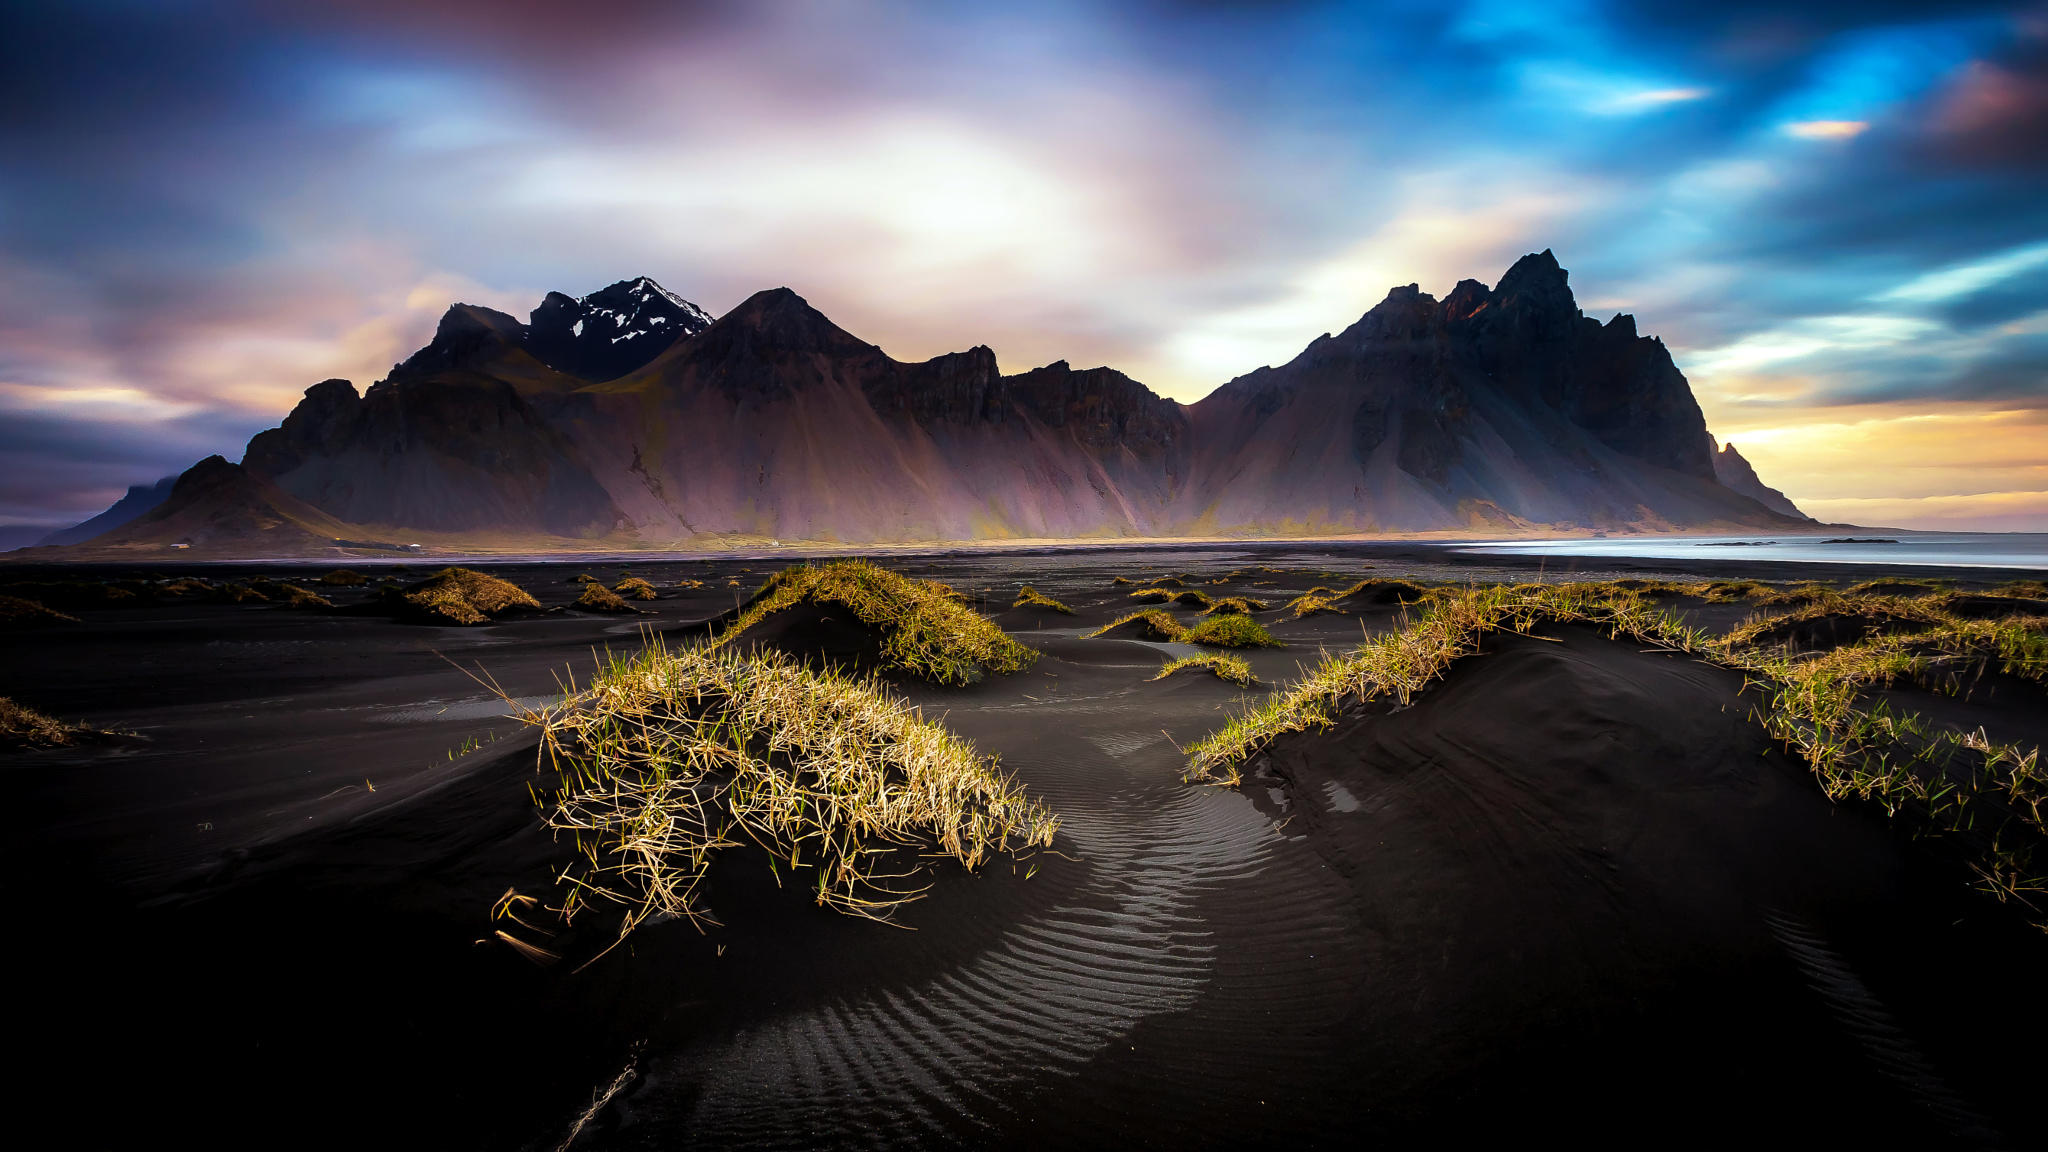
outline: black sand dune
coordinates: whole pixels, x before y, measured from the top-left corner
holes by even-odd
[[[1925,620],[1914,616],[1895,614],[1878,608],[1855,611],[1833,612],[1803,617],[1790,616],[1775,622],[1754,634],[1754,643],[1763,646],[1783,646],[1799,652],[1822,651],[1854,644],[1874,636],[1920,631],[1928,627]]]
[[[769,649],[780,651],[817,666],[830,666],[863,673],[878,671],[885,667],[883,631],[864,622],[848,607],[806,601],[767,615],[732,642],[742,650]]]
[[[604,937],[600,923],[548,942],[571,960],[543,968],[494,940],[489,907],[509,887],[537,893],[564,856],[529,801],[533,746],[443,655],[485,668],[521,698],[544,699],[596,649],[697,638],[762,578],[759,562],[633,565],[663,589],[647,618],[552,614],[449,630],[264,605],[178,604],[87,615],[82,625],[15,638],[0,694],[145,740],[0,760],[33,828],[6,848],[34,1016],[17,1041],[38,1058],[20,1090],[76,1144],[114,1147],[194,1131],[211,1147],[555,1148],[610,1087],[573,1147],[1340,1147],[1552,1140],[1605,1148],[1815,1142],[1873,1147],[2024,1147],[2032,1130],[2048,1005],[2029,992],[2048,958],[2044,937],[1972,889],[1954,864],[1867,809],[1834,805],[1751,722],[1740,676],[1574,628],[1493,641],[1405,709],[1355,711],[1330,730],[1286,736],[1242,791],[1181,784],[1182,747],[1218,727],[1246,692],[1206,674],[1151,680],[1176,646],[1086,633],[1133,609],[1109,576],[1185,572],[1196,582],[1257,562],[1274,604],[1331,579],[1332,557],[1275,551],[927,559],[899,567],[952,582],[1000,620],[1021,580],[1077,609],[1015,634],[1042,654],[1030,670],[952,689],[898,680],[897,690],[988,752],[1064,819],[1055,852],[969,874],[948,865],[892,928],[830,913],[747,849],[720,858],[707,902],[723,927],[653,924],[578,973]],[[878,639],[847,611],[813,605],[772,615],[745,638],[816,661],[872,667]],[[1240,652],[1269,685],[1402,615],[1393,604],[1360,614],[1268,619],[1290,647]],[[1921,704],[1943,724],[2001,717],[2018,739],[2034,698],[1993,676]],[[578,593],[557,568],[492,568],[556,608]]]
[[[2048,617],[2048,601],[2002,596],[1957,595],[1945,601],[1942,608],[1964,619],[2002,619],[2018,616],[2037,616]]]
[[[1858,1133],[1891,1146],[1908,1135],[1935,1143],[1988,1141],[1993,1124],[1955,1087],[2001,1081],[2000,1052],[1968,1044],[1934,1055],[1914,1029],[1950,1026],[1979,936],[1936,918],[1968,902],[1938,895],[1942,871],[1873,815],[1832,806],[1745,716],[1739,676],[1571,628],[1497,641],[1407,710],[1360,710],[1331,731],[1282,740],[1246,789],[1346,879],[1367,930],[1371,989],[1352,1015],[1373,1071],[1359,1090],[1394,1104],[1374,1119],[1415,1135],[1509,1134],[1524,1123],[1623,1141],[1632,1132],[1685,1143],[1770,1130],[1773,1139]],[[1896,1002],[1869,989],[1875,979],[1888,980]],[[1975,1011],[1995,1011],[1996,997],[1977,996]],[[1455,1102],[1480,1099],[1486,1110],[1462,1112]]]

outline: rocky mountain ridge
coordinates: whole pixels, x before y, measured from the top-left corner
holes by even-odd
[[[1740,454],[1732,442],[1719,448],[1712,459],[1716,477],[1724,486],[1749,497],[1773,512],[1809,522],[1815,522],[1780,491],[1764,484],[1749,461]]]
[[[690,548],[766,539],[842,544],[1003,539],[1309,535],[1358,533],[1783,527],[1803,522],[1721,463],[1696,401],[1663,344],[1620,315],[1604,324],[1578,311],[1564,270],[1548,251],[1520,259],[1494,287],[1463,280],[1441,302],[1413,285],[1395,289],[1343,333],[1321,336],[1290,362],[1236,378],[1191,406],[1163,398],[1116,370],[1055,363],[1006,376],[987,346],[906,363],[843,330],[786,287],[759,292],[716,320],[643,276],[578,299],[552,292],[524,323],[493,309],[457,304],[445,314],[432,341],[363,393],[341,379],[316,383],[282,423],[249,442],[235,499],[340,537],[477,545],[516,540],[528,547]],[[169,513],[96,539],[94,546],[171,544]]]

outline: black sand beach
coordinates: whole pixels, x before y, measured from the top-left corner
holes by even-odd
[[[988,754],[1063,820],[1054,850],[968,872],[941,860],[930,893],[884,925],[827,911],[752,848],[720,856],[706,901],[722,925],[650,924],[586,967],[537,965],[495,938],[491,907],[506,890],[542,888],[572,854],[538,819],[534,738],[466,669],[535,704],[588,677],[597,651],[700,640],[785,560],[476,564],[565,609],[585,571],[612,585],[629,571],[661,590],[637,615],[536,611],[478,627],[433,627],[350,610],[373,592],[329,588],[338,611],[187,601],[75,610],[80,622],[5,633],[0,696],[120,735],[72,747],[0,753],[23,827],[7,839],[27,1074],[17,1098],[82,1147],[174,1138],[212,1147],[1317,1147],[1558,1138],[1601,1147],[1845,1141],[1868,1147],[2027,1147],[2038,1127],[2048,934],[1974,888],[1962,863],[1869,805],[1834,803],[1760,724],[1742,674],[1572,624],[1492,637],[1406,708],[1367,703],[1261,754],[1238,789],[1183,783],[1184,748],[1321,658],[1402,622],[1398,595],[1296,619],[1279,606],[1308,589],[1382,576],[1421,583],[1617,577],[1861,581],[1894,573],[1753,562],[1533,565],[1422,546],[1244,546],[888,557],[889,568],[947,582],[1041,656],[1029,670],[954,689],[900,678],[891,686]],[[1198,670],[1151,678],[1193,646],[1087,635],[1138,607],[1127,584],[1167,573],[1212,596],[1253,596],[1279,647],[1240,650],[1264,687],[1249,691]],[[2037,683],[1995,676],[1954,695],[1894,686],[1885,698],[1957,730],[2039,745],[2048,703]],[[873,661],[875,636],[826,610],[772,620],[749,641],[815,659]],[[1678,596],[1667,605],[1698,626],[1725,633],[1755,609]],[[325,568],[192,567],[210,580],[310,579]],[[103,579],[132,572],[15,568],[1,582]],[[1009,606],[1025,583],[1075,610]],[[1956,573],[1965,589],[2038,573]]]

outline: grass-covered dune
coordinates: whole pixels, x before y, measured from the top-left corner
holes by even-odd
[[[468,568],[450,567],[408,587],[386,587],[381,602],[402,619],[423,623],[471,626],[484,624],[505,615],[525,611],[542,612],[542,605],[529,593],[509,581]]]
[[[1326,731],[1347,715],[1410,706],[1501,637],[1530,635],[1545,627],[1572,626],[1595,630],[1643,649],[1691,658],[1745,677],[1742,710],[1758,717],[1759,729],[1800,759],[1830,798],[1880,809],[1914,833],[1939,839],[1964,862],[1982,888],[2048,927],[2048,780],[2038,748],[1934,727],[1869,697],[1867,688],[1904,682],[1939,685],[1938,669],[1958,665],[2039,685],[2048,680],[2048,618],[2026,617],[1966,622],[1942,610],[1939,596],[1907,601],[1884,589],[1860,596],[1825,590],[1795,598],[1764,594],[1790,610],[1760,613],[1724,636],[1712,636],[1659,609],[1643,589],[1615,585],[1537,584],[1436,591],[1429,606],[1394,630],[1326,660],[1292,685],[1250,708],[1190,749],[1189,779],[1236,784],[1253,765],[1298,734]],[[1590,683],[1574,689],[1581,697],[1601,694]],[[1644,718],[1668,712],[1644,703]]]
[[[1192,627],[1184,625],[1164,609],[1148,609],[1123,616],[1090,633],[1091,637],[1120,637],[1231,648],[1280,647],[1281,642],[1249,615],[1240,613],[1203,614]]]
[[[714,643],[778,646],[787,651],[953,685],[971,684],[987,675],[1011,673],[1030,667],[1038,654],[967,605],[961,595],[945,584],[910,578],[863,559],[793,566],[776,573],[739,610]]]
[[[541,759],[554,781],[542,798],[549,828],[573,838],[582,856],[546,903],[568,924],[594,905],[616,914],[619,939],[650,918],[707,919],[699,891],[718,853],[747,843],[767,849],[775,868],[799,879],[824,906],[884,920],[921,893],[919,854],[937,853],[973,870],[994,856],[1050,846],[1059,821],[999,772],[994,760],[921,715],[877,681],[808,667],[776,652],[747,654],[728,648],[669,648],[656,642],[632,658],[615,660],[582,691],[528,719],[541,730]],[[517,933],[520,908],[541,899],[508,892],[495,911],[516,924],[500,937],[538,958],[546,947]]]

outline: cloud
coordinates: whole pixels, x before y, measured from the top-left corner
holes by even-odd
[[[163,421],[134,421],[104,412],[55,414],[14,408],[0,399],[0,523],[75,523],[105,509],[131,486],[179,473],[223,444],[240,444],[271,421],[214,412],[200,412]]]
[[[2038,30],[2004,58],[1972,60],[1937,97],[1927,121],[1924,151],[1946,162],[1978,168],[2039,171],[2048,164],[2048,35]]]
[[[907,359],[989,342],[1009,370],[1057,359],[1115,365],[1184,400],[1352,321],[1392,285],[1492,278],[1522,251],[1555,248],[1590,311],[1629,311],[1670,342],[1719,425],[1773,426],[1804,414],[1845,436],[1842,411],[2042,404],[2038,320],[2047,219],[2042,22],[2004,4],[1824,3],[1695,6],[1486,0],[1460,6],[1068,3],[1049,9],[877,3],[629,3],[592,10],[536,0],[146,5],[86,2],[10,13],[0,59],[0,406],[61,441],[60,425],[110,448],[66,465],[72,496],[32,483],[68,509],[150,475],[162,453],[121,429],[161,427],[176,450],[237,452],[251,422],[273,423],[309,382],[334,374],[366,383],[427,338],[442,307],[458,298],[523,315],[550,288],[578,293],[642,272],[718,312],[760,288],[788,283],[858,334]],[[1840,459],[1843,481],[1881,481],[1867,462]]]
[[[2009,249],[1990,256],[1920,275],[1906,283],[1879,294],[1878,300],[1920,303],[1939,302],[1970,296],[2011,277],[2048,265],[2048,240]]]
[[[1857,120],[1809,120],[1789,123],[1784,126],[1786,134],[1802,139],[1817,140],[1842,140],[1851,139],[1867,131],[1870,126],[1869,121]]]
[[[1894,527],[1920,530],[2038,532],[2048,520],[2048,490],[1975,492],[1918,498],[1856,498],[1810,499],[1800,504],[1802,510],[1824,522]],[[2009,564],[2018,567],[2030,567],[2037,563],[2037,556],[2015,549]]]

